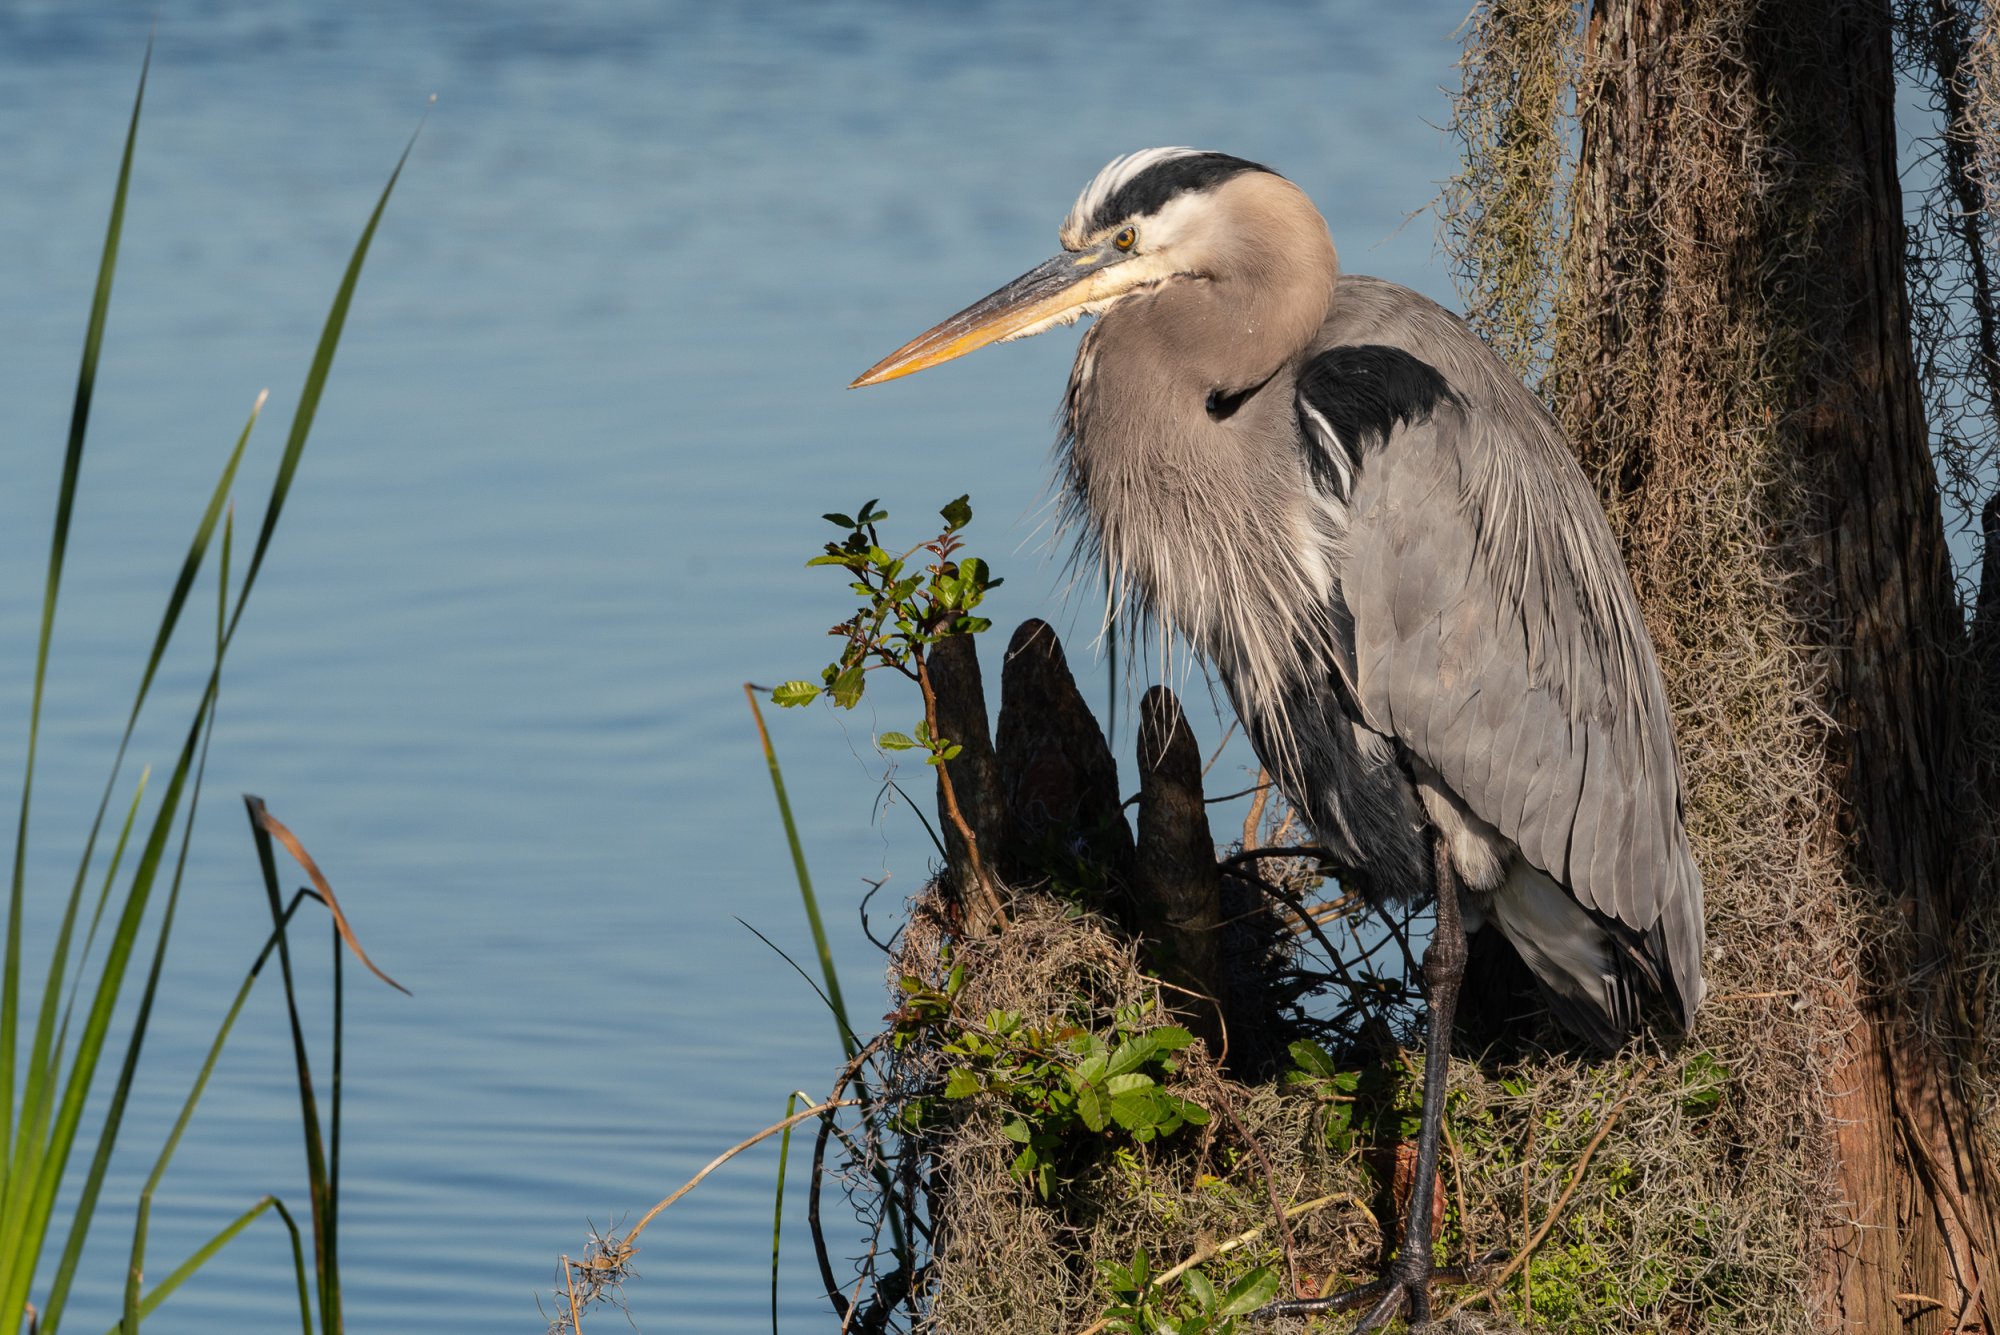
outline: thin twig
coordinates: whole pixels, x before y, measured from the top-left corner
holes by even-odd
[[[573,1280],[573,1274],[570,1260],[565,1253],[561,1258],[564,1272],[568,1300],[571,1316],[571,1330],[577,1335],[581,1335],[580,1313]]]
[[[1454,1193],[1460,1231],[1461,1254],[1468,1266],[1472,1259],[1461,1160],[1451,1128],[1449,1115],[1440,1118],[1440,1127],[1452,1163],[1454,1180]]]
[[[1250,787],[1226,794],[1204,798],[1204,805],[1213,805],[1264,792],[1271,786],[1268,782],[1261,782]]]
[[[1333,966],[1345,974],[1340,955],[1314,918],[1306,911],[1295,896],[1256,875],[1224,865],[1221,869],[1223,873],[1256,886],[1285,905],[1296,916],[1304,930],[1309,931],[1327,954]]]
[[[1217,762],[1239,725],[1239,720],[1232,720],[1201,772],[1204,778]]]
[[[1656,1066],[1656,1059],[1649,1057],[1628,1078],[1625,1089],[1579,1158],[1566,1185],[1541,1225],[1520,1253],[1511,1259],[1492,1283],[1480,1292],[1463,1299],[1446,1314],[1448,1318],[1456,1315],[1472,1303],[1483,1300],[1490,1302],[1511,1278],[1524,1267],[1551,1230],[1586,1171],[1593,1157],[1635,1092],[1639,1083]]]
[[[625,1236],[627,1247],[632,1246],[641,1233],[661,1212],[690,1191],[714,1170],[743,1151],[789,1127],[838,1107],[858,1106],[859,1099],[834,1100],[830,1099],[777,1122],[719,1154],[682,1186],[647,1212]]]
[[[1256,1240],[1267,1228],[1268,1224],[1259,1224],[1218,1243],[1204,1244],[1176,1265],[1154,1277],[1153,1284],[1157,1287],[1177,1279],[1194,1267],[1213,1257],[1235,1250]],[[1286,1221],[1314,1212],[1333,1204],[1345,1203],[1353,1206],[1374,1221],[1375,1215],[1360,1199],[1349,1193],[1338,1193],[1317,1198],[1282,1210],[1279,1215]],[[1081,1331],[1077,1335],[1099,1335],[1108,1325],[1110,1317],[1103,1317]]]
[[[949,763],[940,757],[936,766],[940,790],[948,817],[964,843],[973,878],[998,929],[1004,932],[1009,925],[1009,920],[983,860],[977,837],[962,813],[949,771]],[[924,704],[927,730],[931,738],[937,739],[937,701],[926,663],[920,656],[917,660],[918,681]]]
[[[822,1185],[825,1179],[825,1153],[830,1135],[837,1133],[833,1117],[824,1118],[815,1137],[811,1169],[808,1180],[808,1224],[825,1293],[844,1324],[850,1308],[835,1279],[820,1216]],[[851,1082],[859,1083],[861,1069],[893,1036],[894,1031],[885,1031],[874,1038],[850,1059],[837,1078],[823,1107],[854,1106],[864,1103],[864,1099],[842,1100],[840,1096]],[[887,1198],[893,1189],[877,1165],[877,1178]],[[843,1144],[850,1144],[841,1132]]]
[[[1335,862],[1331,851],[1320,846],[1271,844],[1254,848],[1247,848],[1222,859],[1223,866],[1232,866],[1250,861],[1277,859],[1311,858],[1329,866],[1336,877],[1347,874],[1349,869]]]
[[[1260,767],[1258,774],[1258,788],[1251,807],[1245,819],[1242,834],[1242,846],[1247,849],[1256,841],[1257,832],[1267,803],[1270,787],[1268,771]]]
[[[1153,983],[1157,986],[1206,1003],[1210,1006],[1219,1032],[1220,1051],[1213,1054],[1216,1065],[1221,1068],[1226,1065],[1229,1048],[1229,1034],[1221,1003],[1215,996],[1197,990],[1174,984],[1164,979],[1154,978]]]
[[[1286,1262],[1288,1277],[1293,1292],[1298,1292],[1299,1272],[1294,1242],[1285,1209],[1279,1194],[1275,1170],[1260,1142],[1248,1132],[1236,1115],[1232,1103],[1218,1084],[1217,1090],[1223,1110],[1238,1134],[1258,1159],[1272,1208]]]
[[[1977,1295],[1983,1287],[1983,1268],[1980,1263],[1981,1248],[1975,1235],[1967,1228],[1965,1212],[1954,1183],[1929,1146],[1920,1136],[1907,1107],[1898,1104],[1895,1111],[1898,1124],[1910,1156],[1927,1184],[1939,1218],[1939,1231],[1945,1242],[1949,1259],[1961,1291],[1972,1295],[1958,1317],[1957,1326],[1961,1327],[1977,1302]],[[1969,1253],[1961,1263],[1960,1246],[1966,1247]],[[1966,1283],[1968,1266],[1971,1272],[1972,1284]]]
[[[873,1271],[873,1262],[878,1250],[879,1227],[871,1237],[867,1254],[862,1263],[853,1294],[847,1302],[840,1329],[841,1335],[846,1335],[855,1316],[860,1312],[859,1303],[861,1292]]]
[[[1532,1176],[1533,1152],[1537,1127],[1535,1122],[1530,1120],[1522,1153],[1522,1180],[1521,1225],[1524,1254],[1532,1248],[1532,1226],[1530,1220],[1530,1210],[1532,1199]],[[1522,1276],[1524,1310],[1528,1318],[1532,1318],[1531,1272],[1524,1271]]]
[[[1322,925],[1352,916],[1366,906],[1365,900],[1354,894],[1345,894],[1335,899],[1304,906],[1304,913],[1313,921]],[[1293,935],[1302,935],[1306,930],[1302,925],[1291,929]]]

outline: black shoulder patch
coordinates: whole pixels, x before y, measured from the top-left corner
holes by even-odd
[[[1089,221],[1088,231],[1096,232],[1133,217],[1153,214],[1178,194],[1207,189],[1244,172],[1271,172],[1269,167],[1223,153],[1205,152],[1169,158],[1141,172],[1106,199]]]
[[[1364,443],[1382,444],[1398,423],[1413,424],[1428,421],[1440,403],[1457,401],[1444,377],[1435,368],[1402,349],[1381,345],[1355,345],[1332,348],[1313,358],[1300,373],[1296,387],[1302,412],[1309,410],[1324,421],[1344,448],[1357,459]]]

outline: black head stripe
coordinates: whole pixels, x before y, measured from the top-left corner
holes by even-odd
[[[1171,157],[1146,169],[1122,185],[1099,206],[1089,221],[1088,231],[1097,233],[1129,218],[1154,214],[1172,198],[1184,193],[1209,189],[1232,177],[1247,172],[1271,172],[1269,167],[1223,153],[1206,152]]]

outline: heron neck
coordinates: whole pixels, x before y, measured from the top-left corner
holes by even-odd
[[[1328,315],[1338,272],[1334,253],[1322,230],[1320,247],[1276,255],[1267,250],[1241,257],[1219,276],[1178,280],[1162,286],[1145,305],[1129,312],[1134,324],[1144,325],[1145,340],[1177,383],[1205,398],[1210,390],[1233,396],[1261,385],[1312,343]],[[1128,313],[1116,308],[1105,317],[1112,321]]]

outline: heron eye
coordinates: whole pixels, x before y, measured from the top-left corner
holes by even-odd
[[[1118,250],[1124,252],[1132,250],[1136,242],[1136,233],[1134,228],[1128,226],[1121,231],[1114,240],[1114,244]]]

